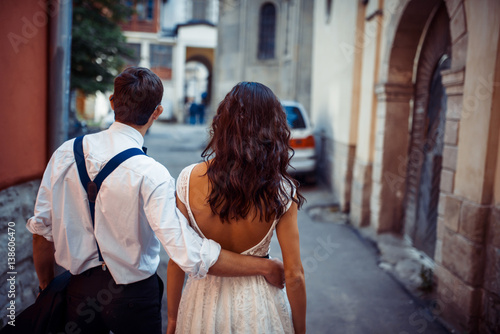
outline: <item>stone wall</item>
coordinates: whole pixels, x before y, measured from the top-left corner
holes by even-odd
[[[256,81],[265,84],[282,100],[295,100],[299,102],[310,112],[311,100],[312,37],[313,31],[312,20],[314,1],[288,1],[280,0],[270,2],[276,7],[276,33],[274,57],[269,59],[258,59],[258,53],[260,9],[268,0],[242,0],[232,3],[223,3],[221,7],[218,28],[218,41],[216,53],[216,63],[214,69],[214,85],[212,107],[222,100],[229,90],[237,83],[241,81]]]
[[[481,205],[460,197],[451,194],[444,196],[444,220],[439,232],[439,237],[442,242],[441,254],[436,265],[436,277],[438,285],[438,300],[446,300],[446,305],[443,309],[443,319],[450,321],[461,330],[466,330],[473,333],[477,332],[479,323],[485,328],[490,328],[484,333],[492,333],[500,328],[500,305],[499,301],[500,273],[500,215],[498,209],[487,205]]]
[[[351,197],[351,187],[353,175],[353,170],[355,150],[355,146],[342,143],[327,137],[322,139],[322,151],[320,155],[322,159],[319,163],[319,174],[321,181],[330,187],[336,200],[338,201],[340,208],[342,212],[349,212]]]
[[[0,279],[2,283],[0,293],[0,327],[3,327],[9,320],[7,307],[10,305],[11,301],[15,301],[15,310],[17,315],[28,306],[33,303],[38,292],[38,280],[34,268],[32,257],[32,235],[25,227],[27,219],[33,215],[33,210],[37,192],[40,184],[40,180],[37,180],[10,187],[0,191],[0,215],[1,219],[0,250],[0,258],[4,261],[2,273]],[[9,230],[9,222],[15,223],[15,264],[15,268],[8,268],[7,264],[9,235],[12,230]],[[6,283],[11,276],[15,276],[15,297],[9,293],[10,284]],[[7,274],[12,271],[16,274]]]
[[[354,163],[354,171],[352,181],[350,209],[350,221],[357,227],[364,227],[370,225],[370,200],[372,180],[372,164],[363,162],[361,159],[356,159]]]
[[[481,317],[480,332],[485,333],[493,333],[500,329],[500,206],[496,206],[492,208],[487,231],[486,232],[486,246],[485,253],[483,296]]]

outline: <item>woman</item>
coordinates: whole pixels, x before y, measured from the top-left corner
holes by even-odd
[[[300,256],[297,211],[305,199],[296,190],[297,182],[287,173],[290,157],[290,133],[285,114],[278,99],[269,88],[259,83],[244,82],[236,85],[226,96],[219,106],[211,127],[211,139],[202,155],[205,161],[185,168],[179,176],[177,186],[177,206],[188,219],[195,230],[203,237],[215,240],[225,249],[244,254],[263,257],[268,256],[270,241],[275,228],[281,249],[285,271],[286,292],[270,285],[263,276],[239,277],[218,277],[209,275],[201,280],[188,279],[181,299],[184,272],[171,260],[168,265],[167,279],[168,313],[168,333],[227,333],[305,333],[306,300],[305,281]]]

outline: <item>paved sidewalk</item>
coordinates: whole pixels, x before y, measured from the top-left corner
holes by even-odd
[[[307,333],[325,333],[354,334],[373,333],[378,334],[447,333],[428,310],[419,305],[396,280],[379,267],[379,258],[378,249],[360,235],[357,230],[346,224],[347,219],[345,215],[329,211],[335,200],[330,193],[319,186],[309,186],[304,188],[304,194],[308,201],[298,215],[301,238],[301,253],[306,276],[308,298]],[[201,160],[200,156],[207,136],[207,128],[202,126],[161,124],[156,124],[147,136],[145,143],[148,148],[148,153],[168,168],[173,177],[177,178],[183,167]],[[162,249],[162,258],[158,272],[162,278],[166,279],[166,265],[169,258]],[[279,245],[275,236],[272,241],[271,256],[281,258]],[[162,313],[164,327],[166,330],[166,299],[164,294]]]
[[[307,329],[309,333],[340,333],[344,334],[355,333],[407,334],[412,333],[448,333],[434,318],[430,312],[418,304],[405,290],[402,286],[378,266],[378,252],[376,247],[361,236],[356,230],[346,223],[346,216],[339,213],[325,215],[318,214],[317,208],[326,207],[334,201],[326,190],[315,188],[304,190],[308,202],[298,215],[301,238],[301,254],[305,271],[308,297]],[[274,236],[271,251],[273,257],[280,257],[279,244]]]

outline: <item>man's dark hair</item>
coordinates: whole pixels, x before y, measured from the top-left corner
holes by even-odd
[[[113,99],[114,105],[115,119],[120,122],[135,125],[145,125],[156,108],[161,102],[163,94],[163,86],[160,78],[149,69],[141,67],[128,67],[114,79],[114,94]]]

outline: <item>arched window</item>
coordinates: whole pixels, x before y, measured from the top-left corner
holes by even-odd
[[[275,47],[276,25],[276,9],[274,5],[270,3],[267,3],[262,6],[260,11],[259,30],[258,55],[258,59],[271,59],[275,57]]]

